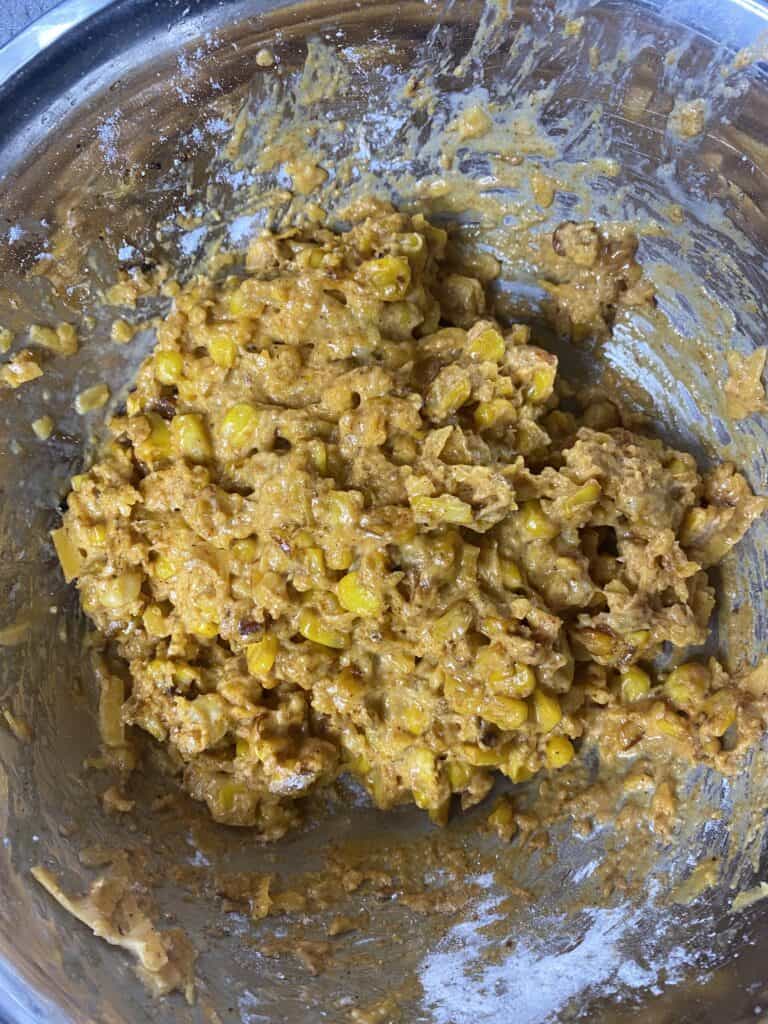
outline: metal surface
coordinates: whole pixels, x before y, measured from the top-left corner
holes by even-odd
[[[562,829],[554,862],[513,846],[497,854],[482,833],[453,825],[444,841],[478,856],[491,853],[537,901],[511,908],[495,872],[481,872],[463,918],[438,925],[394,900],[369,902],[370,929],[341,943],[328,970],[313,978],[290,955],[268,958],[257,951],[272,929],[235,916],[222,929],[215,904],[166,884],[156,896],[167,921],[180,921],[200,948],[200,1007],[187,1010],[177,997],[155,1004],[143,993],[127,960],[59,910],[29,877],[29,866],[42,862],[62,872],[67,886],[83,886],[78,850],[101,842],[146,851],[168,878],[179,859],[192,868],[200,857],[188,821],[139,813],[138,824],[102,815],[98,798],[108,779],[82,770],[82,759],[96,749],[93,701],[78,643],[82,628],[71,592],[62,585],[47,537],[66,478],[83,460],[87,423],[72,413],[73,392],[98,380],[127,381],[147,342],[119,348],[108,341],[109,318],[95,298],[114,267],[180,253],[186,271],[194,267],[195,239],[168,217],[181,206],[198,211],[211,238],[237,216],[242,230],[253,230],[245,185],[264,190],[276,180],[217,162],[212,193],[208,171],[223,134],[218,104],[250,95],[255,127],[250,152],[259,145],[259,114],[280,109],[287,123],[297,116],[296,81],[305,62],[307,37],[318,37],[347,71],[345,88],[313,106],[318,142],[338,159],[353,151],[372,167],[379,186],[403,202],[413,199],[413,183],[441,172],[439,132],[472,89],[525,122],[531,90],[540,92],[536,129],[557,151],[533,153],[535,161],[565,177],[597,157],[617,160],[618,174],[587,174],[590,202],[578,215],[664,223],[664,231],[644,233],[641,253],[673,329],[662,344],[650,344],[652,325],[639,318],[624,320],[604,358],[643,388],[664,434],[706,458],[727,455],[744,465],[756,490],[768,491],[768,431],[757,416],[732,429],[723,421],[720,391],[726,349],[763,343],[768,276],[768,181],[764,172],[768,88],[762,67],[733,70],[734,51],[755,41],[768,22],[761,4],[718,0],[513,4],[509,19],[497,20],[479,4],[187,3],[75,1],[56,10],[57,38],[34,27],[0,56],[0,319],[19,332],[30,320],[94,315],[77,358],[48,366],[43,380],[0,396],[0,586],[6,596],[1,627],[27,615],[30,635],[16,648],[0,648],[0,701],[34,723],[29,746],[0,731],[0,1006],[13,1023],[203,1021],[206,1005],[225,1023],[340,1021],[396,991],[406,1021],[440,1024],[622,1020],[638,1010],[655,1022],[727,1024],[754,1019],[767,1001],[759,943],[768,935],[768,916],[760,903],[741,917],[727,913],[733,890],[763,876],[765,774],[759,757],[732,783],[702,771],[688,781],[682,822],[638,893],[604,895],[597,870],[610,829],[601,827],[582,840]],[[380,815],[355,805],[271,851],[254,846],[249,834],[211,828],[204,856],[229,869],[295,872],[317,863],[325,844],[364,835],[417,850],[430,830],[415,812]],[[746,651],[752,659],[765,653],[768,531],[761,522],[742,546],[721,589],[720,647],[727,648],[727,613],[741,604],[753,606]],[[28,273],[64,224],[84,274],[62,306]],[[667,894],[702,858],[723,857],[722,881],[702,899],[670,910]],[[709,97],[707,131],[686,142],[671,134],[667,118],[676,98]],[[436,85],[431,123],[415,125],[401,88],[414,69]],[[481,209],[463,217],[490,247],[502,248],[508,227],[485,226]],[[50,444],[36,442],[28,423],[43,411],[53,414],[59,430]],[[253,54],[269,41],[279,58],[275,80],[255,71]],[[540,230],[573,212],[576,192],[562,191]],[[565,9],[585,18],[581,41],[563,36]],[[495,196],[512,209],[521,191],[504,185]],[[507,267],[510,296],[527,268]],[[331,143],[326,127],[341,118],[348,128]],[[601,65],[592,69],[586,52],[593,42],[601,48]],[[683,224],[664,220],[670,203],[680,204]],[[479,158],[465,172],[478,180],[489,171]]]

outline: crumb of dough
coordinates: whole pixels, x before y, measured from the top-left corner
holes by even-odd
[[[96,410],[104,406],[110,397],[110,392],[108,387],[105,383],[100,383],[92,386],[84,390],[77,395],[75,399],[75,409],[78,414],[83,415]]]
[[[595,744],[608,761],[636,754],[728,765],[723,733],[752,736],[760,713],[716,662],[682,664],[670,672],[656,668],[659,652],[704,643],[715,598],[706,570],[721,560],[768,505],[728,463],[702,474],[691,456],[623,427],[613,403],[587,399],[573,410],[558,407],[557,360],[524,324],[503,325],[489,313],[482,280],[449,260],[447,232],[424,219],[381,205],[358,212],[343,233],[317,227],[260,235],[249,247],[242,276],[195,278],[179,291],[103,451],[90,469],[74,479],[63,524],[52,536],[67,578],[76,578],[83,609],[126,665],[126,690],[110,689],[108,722],[118,745],[123,725],[140,727],[169,749],[186,790],[224,824],[257,827],[263,839],[277,839],[299,821],[303,798],[349,772],[383,809],[410,801],[444,824],[457,795],[464,809],[483,800],[499,772],[515,783],[567,767],[585,744]],[[566,222],[551,235],[552,298],[563,324],[608,333],[617,306],[651,301],[628,229]],[[659,829],[672,828],[674,794],[658,786],[652,813]],[[287,909],[288,893],[272,897]]]
[[[267,48],[262,48],[256,53],[255,60],[256,64],[261,68],[270,68],[274,66],[275,62],[275,58],[273,52]]]
[[[31,426],[33,432],[38,439],[44,441],[49,439],[54,429],[54,420],[48,415],[43,416],[32,421]]]
[[[734,419],[742,419],[754,413],[764,412],[767,406],[765,386],[763,382],[763,376],[768,350],[768,346],[761,346],[747,356],[737,352],[728,352],[727,359],[729,377],[725,384],[726,408],[728,416]]]
[[[535,169],[530,176],[530,180],[531,188],[535,202],[540,206],[544,208],[549,208],[552,204],[554,200],[556,188],[554,180],[539,169]]]
[[[102,795],[102,805],[106,813],[119,813],[123,814],[132,812],[135,806],[135,801],[127,798],[122,794],[117,786],[111,786],[106,789]]]
[[[71,897],[64,893],[53,873],[42,865],[31,868],[32,876],[63,908],[92,930],[96,936],[131,953],[138,960],[137,971],[141,979],[154,994],[165,995],[175,990],[183,991],[190,1006],[194,1001],[195,990],[193,970],[196,954],[184,933],[177,929],[160,932],[140,905],[132,887],[130,879],[118,876],[98,878],[85,897]]]
[[[135,326],[122,319],[117,319],[112,322],[110,333],[110,337],[113,342],[119,344],[125,344],[131,341],[135,334],[137,329]]]
[[[22,349],[8,362],[0,366],[0,381],[9,387],[15,389],[42,376],[43,371],[32,352],[26,349]]]
[[[8,352],[12,345],[14,336],[12,331],[6,327],[0,326],[0,355]]]
[[[706,111],[706,102],[702,97],[689,101],[682,102],[677,100],[669,117],[670,126],[681,138],[692,138],[700,134],[704,130]]]
[[[31,727],[27,721],[23,718],[14,714],[9,708],[3,708],[3,716],[9,728],[18,741],[27,744],[32,741],[33,735]]]
[[[462,111],[451,126],[451,130],[456,132],[461,141],[478,138],[484,135],[491,129],[493,122],[488,113],[481,106],[475,105]]]
[[[61,323],[55,328],[38,325],[31,325],[29,332],[29,339],[31,343],[39,345],[61,356],[66,357],[76,354],[78,350],[78,334],[74,325],[67,323]]]

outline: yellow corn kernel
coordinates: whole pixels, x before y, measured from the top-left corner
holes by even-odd
[[[510,414],[514,412],[514,406],[506,399],[497,398],[487,401],[480,402],[475,409],[474,414],[474,422],[477,429],[481,431],[490,428],[506,417],[511,419]]]
[[[680,542],[685,547],[701,542],[708,534],[717,520],[719,514],[716,508],[710,507],[705,508],[695,507],[688,510],[685,515],[680,530]]]
[[[525,700],[501,695],[496,695],[480,700],[478,709],[481,717],[505,730],[512,731],[518,730],[528,720],[528,706]]]
[[[422,809],[429,810],[435,806],[437,798],[437,775],[434,755],[428,747],[413,747],[408,752],[406,760],[406,770],[408,780],[416,805]]]
[[[527,397],[533,402],[540,403],[545,401],[551,396],[553,388],[556,372],[556,367],[553,365],[545,365],[535,370],[527,389]]]
[[[232,814],[238,801],[242,798],[250,802],[252,799],[252,795],[245,784],[232,781],[226,781],[219,786],[215,798],[215,803],[211,810],[214,820]]]
[[[75,409],[78,414],[83,415],[100,408],[107,402],[110,396],[110,392],[108,386],[102,383],[93,386],[84,390],[77,395],[75,399]]]
[[[229,409],[222,420],[221,429],[222,440],[231,449],[241,448],[249,444],[252,440],[259,423],[259,410],[250,403],[245,402],[236,404]]]
[[[409,290],[411,279],[411,268],[407,258],[395,256],[385,256],[378,259],[368,260],[361,265],[357,272],[357,277],[370,286],[379,299],[389,302],[396,301],[404,298]]]
[[[452,791],[458,792],[466,788],[470,781],[474,770],[473,766],[464,762],[456,761],[449,761],[447,767],[447,774],[450,787]]]
[[[170,635],[171,631],[161,610],[157,605],[149,605],[144,612],[142,618],[147,633],[155,637],[166,637]]]
[[[513,672],[506,680],[506,686],[509,692],[520,698],[525,698],[534,693],[537,683],[537,679],[535,671],[532,666],[522,663],[516,663]]]
[[[145,454],[149,459],[154,460],[169,458],[172,450],[171,433],[168,425],[162,417],[155,413],[150,413],[147,417],[150,424],[150,432],[144,443],[140,446],[142,458]]]
[[[200,674],[199,670],[188,664],[181,662],[173,664],[172,674],[175,685],[187,687],[194,683],[200,683]]]
[[[555,770],[562,768],[571,762],[575,755],[575,750],[572,743],[568,737],[561,735],[550,737],[546,743],[545,752],[547,763],[550,769]]]
[[[33,353],[29,350],[24,349],[17,352],[10,361],[0,366],[0,381],[9,387],[15,389],[42,376],[44,371],[39,365]]]
[[[260,640],[248,645],[246,649],[246,658],[248,669],[251,675],[258,677],[267,675],[273,667],[276,659],[279,647],[278,637],[273,634],[269,633]]]
[[[73,325],[66,323],[60,323],[56,329],[39,325],[31,325],[29,333],[29,338],[32,343],[40,345],[61,356],[70,356],[78,352],[78,342],[77,331]]]
[[[125,696],[123,680],[116,676],[104,673],[100,678],[99,710],[99,732],[104,745],[112,748],[122,746],[125,742],[125,731],[122,719],[122,708]]]
[[[78,550],[71,540],[65,528],[63,527],[51,532],[51,537],[67,584],[78,577],[82,569],[82,559]]]
[[[307,639],[320,645],[337,649],[345,648],[348,636],[339,630],[323,624],[319,615],[309,609],[304,608],[299,615],[298,628],[300,633]]]
[[[171,422],[170,429],[172,443],[177,451],[194,462],[202,462],[211,458],[213,452],[207,429],[201,416],[194,413],[177,415]]]
[[[550,412],[543,420],[543,425],[550,434],[556,437],[563,437],[576,431],[576,420],[572,413],[557,409]]]
[[[107,537],[107,528],[105,523],[97,523],[87,527],[84,531],[84,535],[87,545],[93,547],[100,547],[105,544]]]
[[[651,631],[647,629],[642,629],[628,633],[626,638],[630,645],[637,650],[642,650],[646,648],[651,638]]]
[[[126,321],[122,319],[117,319],[112,322],[110,333],[110,339],[117,344],[125,344],[131,341],[134,336],[136,329]]]
[[[431,389],[427,401],[427,411],[434,419],[444,419],[456,413],[471,396],[471,382],[468,376],[457,379],[449,383],[441,382],[438,378],[438,383],[443,385]]]
[[[411,703],[402,709],[401,716],[402,721],[407,731],[414,735],[421,735],[428,729],[432,721],[432,717],[429,711],[421,706],[416,704]]]
[[[651,686],[651,680],[649,674],[640,667],[633,665],[622,671],[620,675],[620,685],[622,701],[626,703],[632,703],[648,696]]]
[[[589,481],[563,499],[562,504],[563,511],[567,514],[582,511],[585,507],[593,505],[599,499],[602,492],[601,485],[596,481]]]
[[[239,561],[246,563],[254,562],[259,554],[259,545],[255,538],[250,537],[232,543],[231,552],[232,556]]]
[[[176,573],[176,566],[172,561],[162,555],[153,564],[152,570],[157,579],[164,581],[168,580]]]
[[[682,718],[673,710],[660,703],[653,706],[651,710],[649,726],[657,732],[676,740],[683,740],[687,738],[688,733]]]
[[[579,630],[574,634],[575,638],[588,652],[595,659],[609,661],[615,657],[619,649],[619,642],[616,637],[606,631],[589,628],[584,628]]]
[[[88,474],[75,474],[70,481],[71,487],[73,491],[77,492],[81,489],[88,479]]]
[[[31,425],[33,432],[38,439],[44,441],[50,438],[54,428],[54,421],[50,416],[46,415],[34,420]]]
[[[525,752],[520,750],[512,750],[504,762],[502,763],[501,770],[510,780],[516,783],[521,783],[529,780],[533,776],[533,772],[527,762]]]
[[[536,723],[540,731],[546,733],[551,731],[560,723],[562,716],[561,706],[557,697],[537,687],[533,695],[533,700]]]
[[[14,337],[13,332],[9,329],[0,325],[0,354],[5,354],[10,350]]]
[[[143,574],[139,571],[127,571],[117,576],[106,580],[101,584],[100,591],[101,602],[110,609],[120,609],[133,603],[139,596],[143,580]]]
[[[380,595],[366,587],[362,583],[358,572],[354,571],[347,574],[339,581],[336,587],[336,592],[339,602],[344,609],[356,615],[363,617],[375,616],[380,614],[382,609],[382,600]]]
[[[462,744],[460,748],[460,752],[465,761],[474,766],[484,768],[497,767],[504,763],[507,756],[507,750],[499,745],[495,747],[486,749],[474,744]]]
[[[251,747],[250,743],[247,739],[241,738],[237,738],[235,747],[237,758],[246,758],[249,756]]]
[[[720,690],[706,698],[703,705],[711,733],[716,736],[722,736],[737,719],[737,703],[735,695],[727,690]]]
[[[308,443],[307,448],[312,464],[319,474],[324,475],[328,472],[328,453],[326,444],[321,440],[314,439]]]
[[[442,645],[458,639],[466,633],[472,624],[474,615],[472,607],[467,602],[457,602],[438,618],[433,624],[431,632],[432,637],[436,643]]]
[[[698,708],[706,695],[710,680],[709,673],[705,666],[697,663],[688,663],[680,666],[672,671],[665,681],[664,688],[665,696],[676,706],[689,711]]]
[[[558,535],[560,528],[544,514],[540,502],[535,499],[523,503],[520,520],[523,531],[530,539],[552,539]]]
[[[183,357],[179,352],[173,351],[160,351],[155,356],[153,362],[153,370],[155,378],[162,384],[167,385],[173,385],[179,380],[183,372]]]
[[[303,559],[304,567],[309,574],[313,577],[319,577],[324,575],[325,571],[325,556],[322,548],[316,546],[312,546],[305,549],[303,553]]]
[[[470,355],[484,361],[499,362],[505,355],[505,343],[501,334],[493,328],[489,328],[474,336],[469,338],[468,350]]]
[[[211,639],[217,636],[219,629],[219,623],[212,619],[206,618],[201,618],[193,623],[190,628],[192,633],[203,639]]]
[[[499,564],[501,579],[505,589],[514,590],[521,588],[524,583],[521,571],[517,564],[512,559],[501,558]]]
[[[492,827],[503,840],[508,841],[514,836],[517,831],[516,813],[513,805],[506,797],[502,797],[497,803],[494,809],[488,817],[487,820],[488,825]]]
[[[330,491],[326,497],[328,517],[332,525],[343,528],[357,525],[362,506],[359,494],[350,492],[338,491]]]
[[[473,521],[472,507],[460,499],[448,493],[436,498],[421,495],[417,495],[410,499],[411,507],[418,517],[429,522],[442,522],[457,525],[470,525]]]
[[[326,551],[326,561],[329,568],[335,571],[346,571],[351,565],[354,560],[354,552],[350,547],[342,546],[337,548],[331,548]]]
[[[208,342],[208,352],[213,362],[220,367],[227,369],[232,368],[236,362],[238,349],[236,343],[230,338],[216,333]]]

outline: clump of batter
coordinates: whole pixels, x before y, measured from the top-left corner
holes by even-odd
[[[585,737],[596,736],[615,753],[646,744],[717,763],[724,737],[743,712],[743,697],[716,664],[687,663],[660,678],[651,667],[663,644],[682,649],[704,641],[715,597],[706,573],[739,539],[766,504],[728,464],[701,476],[692,457],[624,428],[612,403],[597,400],[577,413],[559,407],[556,357],[532,343],[528,326],[502,327],[486,310],[485,286],[446,258],[446,233],[423,219],[376,205],[345,233],[313,228],[260,236],[251,246],[241,273],[218,282],[200,277],[179,291],[122,414],[111,421],[112,439],[88,472],[73,479],[63,526],[54,536],[66,575],[77,580],[83,609],[126,663],[124,675],[102,674],[101,723],[105,743],[130,764],[129,726],[138,726],[168,748],[189,792],[207,803],[215,819],[279,837],[295,822],[301,798],[346,770],[362,781],[380,808],[411,800],[444,822],[455,793],[467,807],[485,797],[497,770],[516,782],[568,764]],[[630,234],[562,224],[552,239],[559,316],[609,325],[618,305],[649,301]]]

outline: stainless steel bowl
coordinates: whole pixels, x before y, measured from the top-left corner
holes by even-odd
[[[90,317],[81,353],[17,392],[0,391],[0,582],[5,596],[0,625],[26,624],[20,643],[0,648],[0,703],[33,724],[31,744],[0,728],[0,1014],[12,1022],[221,1020],[307,1022],[352,1020],[351,1010],[379,1005],[381,1021],[470,1022],[619,1021],[639,1013],[657,1023],[754,1021],[768,1001],[760,944],[768,938],[768,910],[760,901],[742,914],[730,914],[733,893],[763,877],[766,782],[762,751],[731,781],[700,770],[687,781],[680,824],[645,871],[630,847],[622,855],[639,884],[605,895],[598,867],[613,830],[602,824],[584,839],[559,829],[554,859],[520,845],[500,848],[469,823],[451,825],[439,842],[466,853],[472,898],[454,915],[418,915],[400,899],[365,899],[371,926],[338,940],[329,969],[311,977],[288,952],[271,958],[259,951],[277,926],[221,916],[215,900],[172,881],[177,863],[297,874],[320,862],[326,844],[362,840],[374,848],[396,844],[417,862],[435,834],[411,811],[380,815],[364,805],[339,805],[330,819],[267,849],[237,831],[143,811],[130,820],[103,815],[98,798],[108,779],[81,766],[97,744],[92,690],[81,648],[83,624],[47,541],[68,476],[84,461],[92,422],[73,415],[72,394],[96,380],[127,381],[149,339],[119,349],[108,341],[109,317],[93,297],[115,267],[172,255],[192,271],[200,238],[173,213],[201,208],[201,231],[214,239],[233,223],[246,233],[261,215],[248,192],[285,184],[275,171],[249,179],[249,159],[260,145],[259,111],[280,109],[287,125],[297,113],[296,83],[314,38],[345,68],[345,86],[310,111],[332,161],[356,153],[379,189],[407,204],[423,180],[440,175],[441,132],[467,96],[479,95],[519,126],[536,121],[524,155],[566,183],[532,230],[543,231],[569,214],[643,224],[641,252],[669,326],[641,315],[623,319],[605,351],[562,352],[577,373],[618,372],[633,400],[653,415],[662,434],[706,460],[727,457],[742,465],[757,491],[768,489],[766,419],[729,423],[721,405],[726,351],[763,344],[768,286],[768,43],[768,9],[758,0],[536,0],[488,7],[475,2],[317,3],[69,0],[0,53],[0,321],[18,330],[39,317]],[[86,885],[78,850],[97,843],[140,850],[166,881],[155,894],[162,923],[179,922],[198,946],[198,1005],[148,999],[124,954],[108,947],[53,904],[28,873],[36,862],[54,867],[72,890]],[[724,568],[715,643],[733,662],[765,654],[768,533],[760,522]],[[500,299],[530,313],[538,300],[535,271],[509,241],[511,225],[488,213],[490,202],[511,212],[528,199],[524,182],[491,187],[488,201],[457,211],[421,194],[432,215],[459,222],[459,233],[506,256]],[[64,305],[29,271],[56,240],[68,239],[77,269]],[[255,115],[238,172],[219,157],[223,110],[246,100]],[[681,140],[669,122],[676,101],[707,97],[706,131]],[[719,882],[691,902],[674,902],[697,863],[719,857]],[[433,85],[435,105],[418,121],[400,89],[414,73]],[[38,443],[28,425],[45,410],[58,424],[51,442]],[[458,160],[475,184],[489,173],[488,162],[476,154]],[[253,55],[268,42],[279,60],[270,74],[256,69]],[[530,891],[534,901],[510,901],[503,875]],[[139,783],[150,795],[163,789],[150,772]],[[340,118],[347,126],[333,141],[327,127]],[[581,31],[564,32],[566,21],[582,17]],[[307,935],[323,935],[322,922],[308,921]]]

